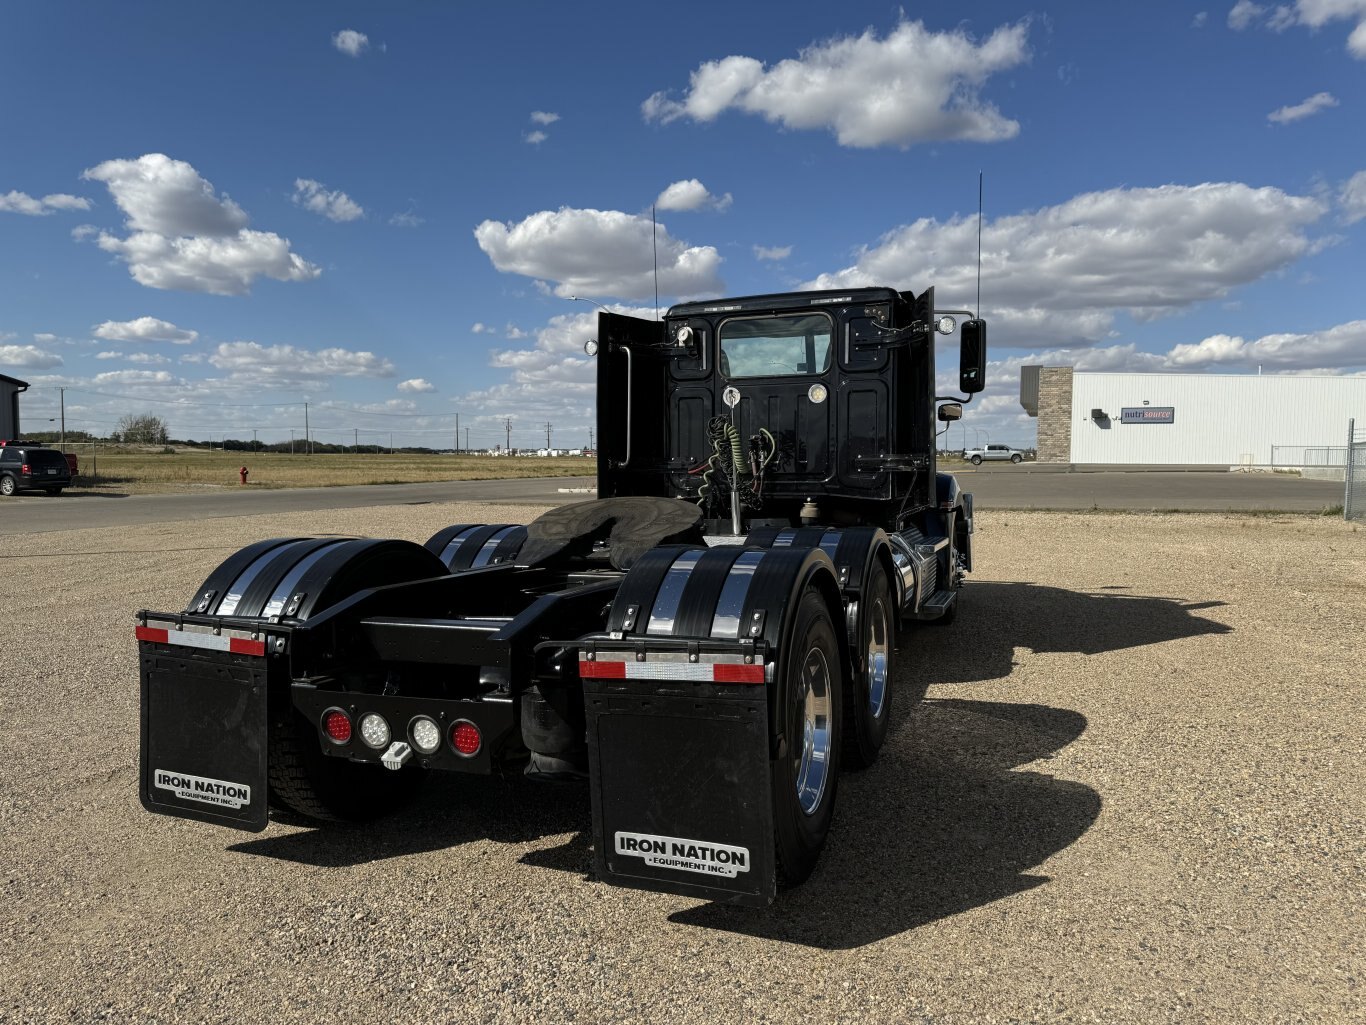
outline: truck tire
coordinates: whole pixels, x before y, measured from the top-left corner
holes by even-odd
[[[886,571],[880,561],[875,561],[863,590],[859,643],[853,654],[855,662],[844,709],[844,745],[843,758],[845,767],[858,769],[870,767],[876,761],[888,728],[893,693],[897,615]]]
[[[789,636],[792,647],[782,672],[780,705],[783,710],[783,731],[786,741],[772,765],[772,798],[777,879],[791,886],[803,882],[813,871],[825,842],[834,810],[842,744],[841,729],[841,652],[827,605],[818,591],[809,585],[803,592]]]
[[[981,465],[982,461],[982,456],[978,455],[974,455],[970,458],[970,462],[974,465]]]
[[[14,495],[17,489],[15,479],[9,475],[0,476],[0,495],[8,497]]]
[[[411,762],[395,772],[374,764],[352,762],[346,759],[326,756],[319,750],[316,727],[298,711],[291,708],[272,718],[269,736],[268,777],[271,797],[290,810],[311,819],[326,822],[370,820],[395,810],[410,801],[426,778],[427,770]]]

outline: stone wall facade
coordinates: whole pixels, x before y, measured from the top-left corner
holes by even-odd
[[[1071,463],[1073,374],[1073,367],[1041,367],[1039,381],[1037,440],[1037,461],[1045,463]]]

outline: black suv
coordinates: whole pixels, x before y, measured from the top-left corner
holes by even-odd
[[[52,495],[58,494],[72,482],[67,460],[63,453],[55,449],[37,446],[9,443],[0,448],[0,496],[10,496],[21,490],[43,490]]]

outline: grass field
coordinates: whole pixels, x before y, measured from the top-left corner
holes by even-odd
[[[291,454],[180,450],[171,453],[103,448],[93,454],[88,446],[67,446],[80,458],[80,473],[74,488],[150,492],[240,486],[239,467],[248,467],[248,486],[264,488],[305,487],[538,477],[593,476],[596,472],[596,460],[585,458],[496,457],[468,455],[373,454]]]

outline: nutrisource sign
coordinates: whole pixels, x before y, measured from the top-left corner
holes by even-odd
[[[1145,407],[1123,407],[1121,414],[1121,424],[1174,424],[1174,407]]]

